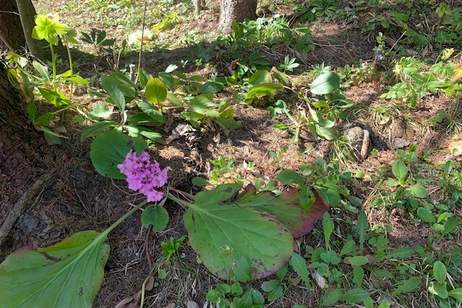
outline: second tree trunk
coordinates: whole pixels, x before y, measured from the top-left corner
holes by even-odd
[[[233,22],[238,22],[250,19],[256,19],[257,0],[221,0],[220,16],[219,25],[219,30],[224,33],[230,33]]]

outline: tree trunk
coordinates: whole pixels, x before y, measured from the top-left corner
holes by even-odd
[[[6,47],[10,50],[20,50],[26,48],[26,41],[23,34],[22,29],[21,21],[15,0],[1,0],[0,9],[0,39]]]
[[[221,0],[220,16],[219,23],[219,30],[224,33],[230,33],[233,22],[238,22],[243,21],[249,19],[256,19],[257,0]]]
[[[21,101],[16,89],[12,86],[8,79],[6,70],[4,66],[0,63],[0,127],[10,126],[20,130],[27,128],[31,128],[25,113],[24,106]]]
[[[195,14],[196,16],[200,15],[200,13],[205,7],[205,0],[194,0],[192,1],[195,9]]]
[[[19,52],[25,51],[28,48],[31,54],[35,57],[43,60],[48,59],[48,46],[45,41],[40,41],[32,39],[32,31],[35,25],[35,18],[36,12],[31,0],[0,0],[0,40],[9,50]]]
[[[35,21],[36,11],[34,6],[31,0],[16,0],[16,2],[22,26],[24,36],[28,47],[31,54],[35,57],[43,60],[48,58],[49,51],[48,50],[48,46],[45,41],[39,41],[32,38],[32,32],[35,25]]]

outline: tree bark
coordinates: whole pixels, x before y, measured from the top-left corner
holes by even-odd
[[[6,47],[10,50],[20,50],[26,48],[26,41],[22,29],[21,20],[18,11],[17,5],[15,0],[1,0],[0,9],[0,39]]]
[[[35,18],[36,12],[31,0],[0,0],[0,40],[10,51],[22,52],[28,49],[33,56],[42,60],[49,59],[48,46],[45,41],[40,41],[32,39],[32,32],[35,25]]]
[[[32,38],[32,32],[35,25],[35,21],[36,11],[34,6],[31,0],[16,0],[16,2],[22,26],[24,36],[28,47],[31,54],[35,57],[43,60],[48,58],[48,46],[45,41],[39,41]]]
[[[6,69],[0,61],[0,126],[6,126],[15,127],[21,129],[28,127],[29,128],[28,120],[24,108],[24,104],[21,103],[20,97],[17,91],[11,84],[8,79]]]
[[[231,30],[233,22],[238,22],[250,19],[256,19],[257,0],[221,0],[220,16],[219,23],[219,30],[224,33],[229,33]]]
[[[200,15],[200,13],[205,7],[205,0],[193,0],[193,4],[195,9],[195,14],[196,16]]]

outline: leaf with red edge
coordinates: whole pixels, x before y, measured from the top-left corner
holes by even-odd
[[[243,207],[233,200],[241,185],[231,184],[226,184],[209,191],[204,191],[197,194],[193,203],[187,209],[184,216],[184,223],[189,235],[189,242],[191,246],[198,254],[204,265],[212,272],[222,279],[229,279],[239,260],[243,258],[249,260],[253,278],[264,278],[273,274],[286,264],[293,251],[293,238],[289,230],[280,222],[267,212],[250,207]]]
[[[299,238],[309,233],[313,228],[315,224],[329,207],[323,200],[316,191],[314,192],[315,198],[315,202],[307,206],[302,206],[300,203],[300,199],[299,192],[294,189],[285,192],[278,196],[265,192],[257,194],[251,190],[241,196],[238,202],[239,206],[248,206],[268,213],[275,217],[289,229],[294,238]]]

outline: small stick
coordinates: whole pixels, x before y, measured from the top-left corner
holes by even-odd
[[[145,0],[144,3],[144,8],[142,22],[142,31],[140,47],[138,60],[137,73],[135,81],[136,84],[139,80],[139,78],[142,66],[143,51],[144,43],[144,38],[146,21],[147,3],[147,1]]]
[[[31,187],[27,190],[15,204],[8,214],[5,220],[0,228],[0,246],[2,245],[18,218],[19,218],[26,208],[30,206],[33,202],[34,198],[38,195],[41,190],[47,183],[51,179],[54,172],[53,171],[43,175],[39,177]]]

